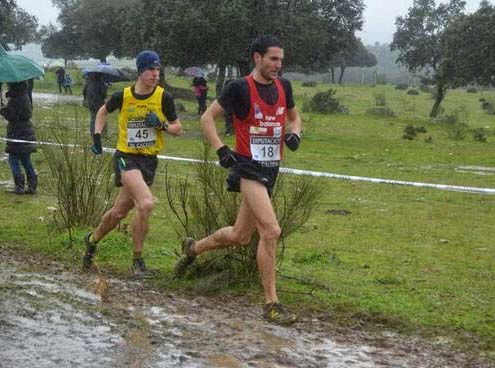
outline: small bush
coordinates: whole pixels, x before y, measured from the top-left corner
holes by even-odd
[[[303,106],[303,111],[306,112],[331,113],[347,113],[349,112],[348,108],[341,104],[339,100],[335,96],[336,90],[330,89],[325,92],[320,92],[316,94],[312,97],[310,101],[306,102]]]
[[[414,89],[411,89],[407,91],[407,95],[418,95],[420,94],[418,90]]]
[[[301,86],[304,87],[316,87],[317,83],[316,81],[304,81],[306,82],[302,82]]]
[[[469,128],[467,111],[465,107],[460,107],[451,113],[447,115],[443,115],[435,119],[435,121],[444,124],[448,125],[448,134],[449,138],[456,140],[462,140],[465,138]]]
[[[487,100],[484,98],[479,98],[478,102],[479,101],[481,103],[485,102]]]
[[[395,114],[390,108],[386,107],[375,107],[366,110],[366,114],[373,115],[383,116],[388,117],[395,117]]]
[[[482,128],[478,128],[473,131],[473,136],[474,140],[482,143],[486,143],[487,139],[487,135],[484,129]]]
[[[375,100],[375,105],[381,107],[385,107],[386,105],[386,94],[383,92],[375,92],[373,95],[373,96]]]
[[[395,89],[398,90],[406,90],[410,87],[406,84],[399,84],[395,86]]]
[[[486,113],[491,115],[495,115],[495,101],[488,101],[484,100],[486,101],[481,102],[481,107]]]
[[[426,85],[420,85],[419,88],[420,91],[424,93],[431,93],[433,92],[431,87],[430,87]]]
[[[413,140],[417,135],[416,129],[415,128],[412,124],[408,124],[405,128],[403,132],[404,133],[402,137],[404,139]]]
[[[464,140],[466,136],[469,127],[467,124],[463,123],[457,123],[453,125],[449,131],[449,138],[456,140]]]
[[[418,127],[413,126],[415,125],[409,124],[404,129],[402,138],[404,139],[413,140],[416,136],[417,138],[418,133],[427,133],[427,131],[425,127],[424,126]]]
[[[478,92],[476,88],[474,87],[470,87],[466,89],[466,92],[469,93],[476,93]]]
[[[61,124],[53,123],[49,130],[40,130],[41,140],[55,142],[58,145],[45,145],[42,150],[48,164],[51,175],[47,179],[50,184],[46,186],[56,197],[58,204],[58,210],[55,215],[54,222],[59,231],[67,230],[71,241],[73,241],[72,232],[75,227],[94,227],[111,204],[113,185],[112,178],[113,172],[111,162],[113,156],[105,154],[95,158],[90,148],[90,143],[88,139],[86,122],[79,122],[76,130],[69,129]]]
[[[171,210],[175,218],[177,234],[182,238],[186,235],[198,239],[209,235],[221,227],[234,225],[240,201],[239,193],[230,193],[226,191],[225,186],[226,171],[209,161],[209,147],[205,145],[200,164],[195,166],[197,172],[193,181],[188,178],[182,179],[172,179],[167,167],[166,174],[166,197]],[[200,277],[201,291],[204,292],[238,282],[255,282],[258,276],[256,257],[258,241],[258,237],[255,233],[249,244],[244,247],[227,248],[206,254],[196,261],[193,267],[188,270],[188,276]],[[317,179],[305,177],[288,178],[285,174],[280,174],[273,195],[273,204],[282,233],[282,246],[277,248],[277,259],[280,265],[283,261],[285,246],[284,240],[304,225],[317,205],[323,189],[322,183]]]

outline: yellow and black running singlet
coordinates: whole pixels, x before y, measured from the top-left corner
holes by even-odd
[[[153,127],[147,127],[144,121],[146,114],[153,111],[159,117],[161,121],[165,121],[166,119],[162,111],[162,96],[165,90],[158,85],[152,95],[145,99],[138,99],[134,97],[131,91],[131,87],[124,88],[123,101],[118,121],[119,127],[119,136],[117,144],[117,150],[126,153],[148,155],[157,155],[164,147],[164,141],[163,132]]]

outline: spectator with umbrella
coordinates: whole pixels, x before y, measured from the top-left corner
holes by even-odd
[[[16,140],[29,141],[35,141],[36,139],[33,124],[31,120],[32,110],[31,103],[28,92],[28,80],[41,77],[44,73],[43,68],[31,60],[19,55],[9,55],[0,45],[0,83],[7,83],[8,89],[6,96],[8,100],[7,106],[0,109],[0,115],[4,117],[8,122],[7,129],[7,142],[6,151],[9,155],[9,164],[11,168],[15,186],[12,192],[16,194],[32,194],[36,193],[38,180],[37,174],[32,164],[30,156],[34,152],[36,147],[34,143],[17,142]],[[27,176],[28,187],[25,189],[25,181]],[[22,171],[21,164],[26,173],[25,177]]]
[[[86,78],[85,87],[84,85],[83,94],[84,100],[82,104],[90,110],[90,134],[93,136],[95,132],[95,125],[96,115],[101,106],[105,105],[105,100],[107,96],[107,90],[110,83],[115,82],[125,81],[129,80],[126,74],[120,69],[112,66],[106,63],[100,63],[95,68],[84,71]]]
[[[86,80],[83,91],[83,105],[90,110],[90,133],[92,137],[94,135],[95,127],[95,123],[96,115],[100,107],[104,105],[107,94],[107,83],[105,82],[103,74],[99,73],[89,73]]]
[[[6,94],[8,101],[7,106],[0,109],[0,114],[8,121],[7,130],[7,138],[15,140],[34,141],[36,140],[34,129],[31,119],[32,112],[31,105],[28,94],[28,86],[26,81],[8,83],[9,90]],[[35,151],[35,144],[8,141],[5,152],[9,154],[9,164],[11,168],[15,186],[11,193],[18,194],[32,194],[36,193],[37,185],[37,175],[31,161],[31,153]],[[21,163],[26,173],[28,183],[28,187],[25,191],[25,177],[21,168]]]
[[[62,89],[64,86],[64,92],[65,90],[64,82],[66,77],[65,74],[65,70],[63,67],[59,67],[55,72],[58,86],[59,88],[59,93],[62,93]]]

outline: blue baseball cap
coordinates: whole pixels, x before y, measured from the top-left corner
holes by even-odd
[[[137,55],[136,59],[136,63],[138,74],[140,74],[149,68],[160,67],[161,67],[160,59],[158,54],[156,52],[149,50],[144,50]]]

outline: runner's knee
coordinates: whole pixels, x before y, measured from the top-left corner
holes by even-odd
[[[279,225],[277,224],[272,224],[264,226],[259,232],[261,238],[267,241],[277,241],[281,234],[281,230]]]
[[[139,201],[139,203],[137,205],[137,211],[148,214],[152,211],[154,206],[154,202],[153,198],[146,198]]]

